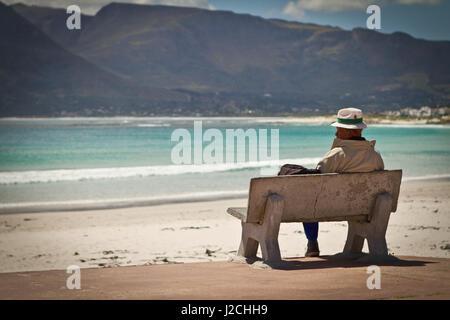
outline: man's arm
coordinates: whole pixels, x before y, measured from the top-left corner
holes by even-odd
[[[341,171],[340,164],[343,162],[341,161],[343,154],[343,152],[341,148],[337,147],[338,148],[334,148],[327,153],[324,157],[317,165],[316,169],[320,170],[321,173],[330,173],[339,172],[340,169]]]
[[[377,170],[384,170],[384,162],[379,152],[377,151],[376,151],[379,157],[378,163],[378,167]]]

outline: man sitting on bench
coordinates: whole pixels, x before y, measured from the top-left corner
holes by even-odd
[[[331,149],[318,164],[316,169],[323,173],[358,172],[369,172],[379,170],[384,170],[384,164],[381,156],[378,151],[374,149],[376,140],[368,141],[361,137],[362,129],[367,127],[362,118],[362,110],[355,108],[346,108],[338,110],[337,121],[331,124],[338,129],[335,134],[336,138],[333,142]],[[319,256],[318,235],[318,222],[307,223],[303,223],[305,233],[308,240],[307,250],[305,256],[310,257]]]

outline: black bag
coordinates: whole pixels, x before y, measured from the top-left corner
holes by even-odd
[[[290,164],[286,164],[281,167],[281,168],[278,174],[278,176],[285,175],[290,175],[309,174],[321,174],[320,170],[314,169],[309,169],[304,167],[300,165]]]

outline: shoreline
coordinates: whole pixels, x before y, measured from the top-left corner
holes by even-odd
[[[26,271],[51,270],[64,270],[70,265],[77,265],[81,268],[87,268],[220,261],[225,261],[236,254],[241,235],[241,222],[225,212],[228,207],[247,207],[247,198],[235,199],[194,202],[114,209],[10,214],[0,215],[0,273]],[[450,258],[450,181],[446,179],[402,182],[397,212],[391,214],[386,237],[390,255]],[[307,242],[301,223],[281,223],[279,237],[282,258],[303,257]],[[320,222],[319,239],[321,255],[331,255],[342,251],[347,234],[347,222]],[[367,252],[367,242],[362,250]]]
[[[90,116],[56,117],[0,117],[0,121],[42,121],[59,120],[76,121],[115,120],[164,120],[183,121],[206,120],[253,120],[260,123],[306,124],[315,124],[322,125],[331,123],[335,121],[336,115],[331,115],[292,116],[256,116],[252,117],[248,116],[164,116],[117,116],[95,117]],[[373,116],[366,116],[365,120],[368,125],[383,126],[420,126],[431,127],[435,126],[446,127],[450,127],[449,121],[442,121],[438,118],[420,119],[416,118],[394,119],[387,117],[382,117],[375,115]]]
[[[201,202],[235,199],[246,199],[248,195],[248,191],[237,191],[235,192],[230,192],[225,195],[221,192],[217,194],[207,194],[198,196],[189,194],[181,196],[177,198],[171,197],[163,197],[143,199],[109,200],[90,200],[72,201],[68,205],[66,201],[62,201],[49,203],[35,203],[31,205],[24,205],[22,206],[14,204],[8,207],[4,204],[0,209],[0,216],[3,215],[29,213],[56,212],[82,211],[99,210],[120,209],[155,206],[169,204],[177,204]]]
[[[193,194],[187,194],[179,196],[169,196],[142,198],[120,199],[84,200],[63,201],[28,203],[20,203],[4,204],[0,205],[0,216],[12,214],[32,213],[55,212],[88,211],[95,210],[123,209],[130,208],[164,205],[215,201],[237,199],[248,199],[248,190],[240,190],[237,191],[201,192]],[[443,175],[438,175],[418,177],[403,177],[402,183],[437,181],[450,181],[450,175],[445,174]]]

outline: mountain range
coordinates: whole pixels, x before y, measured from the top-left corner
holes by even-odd
[[[0,116],[28,115],[278,115],[334,112],[340,106],[359,106],[370,112],[407,107],[450,104],[450,42],[417,39],[400,32],[389,34],[358,28],[348,31],[334,27],[263,18],[246,14],[182,7],[112,3],[100,9],[95,16],[81,15],[81,30],[67,30],[66,25],[67,14],[64,9],[19,5],[6,6],[0,3]]]

